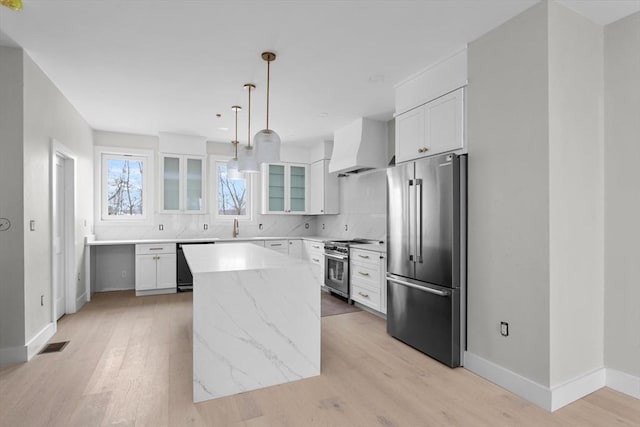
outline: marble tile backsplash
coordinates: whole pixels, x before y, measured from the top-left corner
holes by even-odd
[[[333,238],[354,238],[358,237],[386,241],[386,170],[377,170],[357,175],[351,175],[340,179],[340,199],[341,213],[337,215],[326,215],[317,217],[315,235]]]
[[[210,215],[155,214],[153,224],[139,225],[135,224],[103,225],[95,225],[94,230],[97,240],[159,239],[166,238],[232,238],[233,220],[219,222],[214,224]],[[239,237],[254,237],[307,236],[315,234],[315,218],[311,216],[290,215],[263,215],[257,214],[255,220],[250,222],[240,221]],[[158,229],[161,223],[164,230]],[[306,223],[309,227],[305,228]]]

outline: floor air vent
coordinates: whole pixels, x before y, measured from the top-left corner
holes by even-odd
[[[63,350],[69,342],[70,341],[62,341],[64,342],[59,342],[51,343],[47,344],[38,354],[51,353],[55,352],[59,352]]]

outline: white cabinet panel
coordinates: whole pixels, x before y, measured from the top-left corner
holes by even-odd
[[[464,148],[464,89],[461,88],[407,112],[396,117],[396,162],[402,162],[445,152],[459,150]]]
[[[298,239],[288,240],[289,247],[288,248],[288,255],[295,258],[303,259],[303,249],[302,240]]]
[[[263,195],[262,199],[263,201],[261,210],[262,214],[303,214],[307,212],[309,180],[308,166],[303,164],[294,164],[283,163],[279,164],[267,164],[262,167]]]
[[[313,163],[309,167],[309,205],[308,214],[320,215],[325,214],[339,214],[339,185],[337,173],[329,173],[329,160],[324,159]]]
[[[136,277],[135,289],[137,295],[160,293],[171,293],[176,292],[176,244],[140,244],[136,246],[136,257],[135,261]]]
[[[160,161],[161,169],[160,212],[167,212],[196,213],[205,213],[204,194],[205,174],[204,157],[173,154],[163,154]]]

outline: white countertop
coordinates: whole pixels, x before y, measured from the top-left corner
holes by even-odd
[[[381,253],[386,253],[386,244],[384,243],[375,243],[371,244],[353,244],[349,246],[350,248],[366,250],[373,251]]]
[[[109,240],[91,240],[87,239],[85,243],[86,246],[97,246],[120,245],[143,244],[179,243],[197,243],[220,242],[255,241],[286,240],[295,240],[297,239],[319,241],[320,242],[330,239],[326,237],[312,236],[290,236],[286,237],[249,237],[227,238],[210,237],[202,238],[177,238],[155,239],[143,239]]]
[[[203,273],[233,271],[241,271],[288,267],[303,264],[307,264],[307,262],[300,259],[287,256],[272,250],[259,247],[250,243],[230,244],[221,243],[213,245],[188,245],[183,247],[185,257],[193,274]]]

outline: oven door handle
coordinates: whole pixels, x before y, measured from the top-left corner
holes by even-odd
[[[348,260],[348,256],[341,256],[330,254],[325,253],[324,255],[329,258],[340,260]]]

